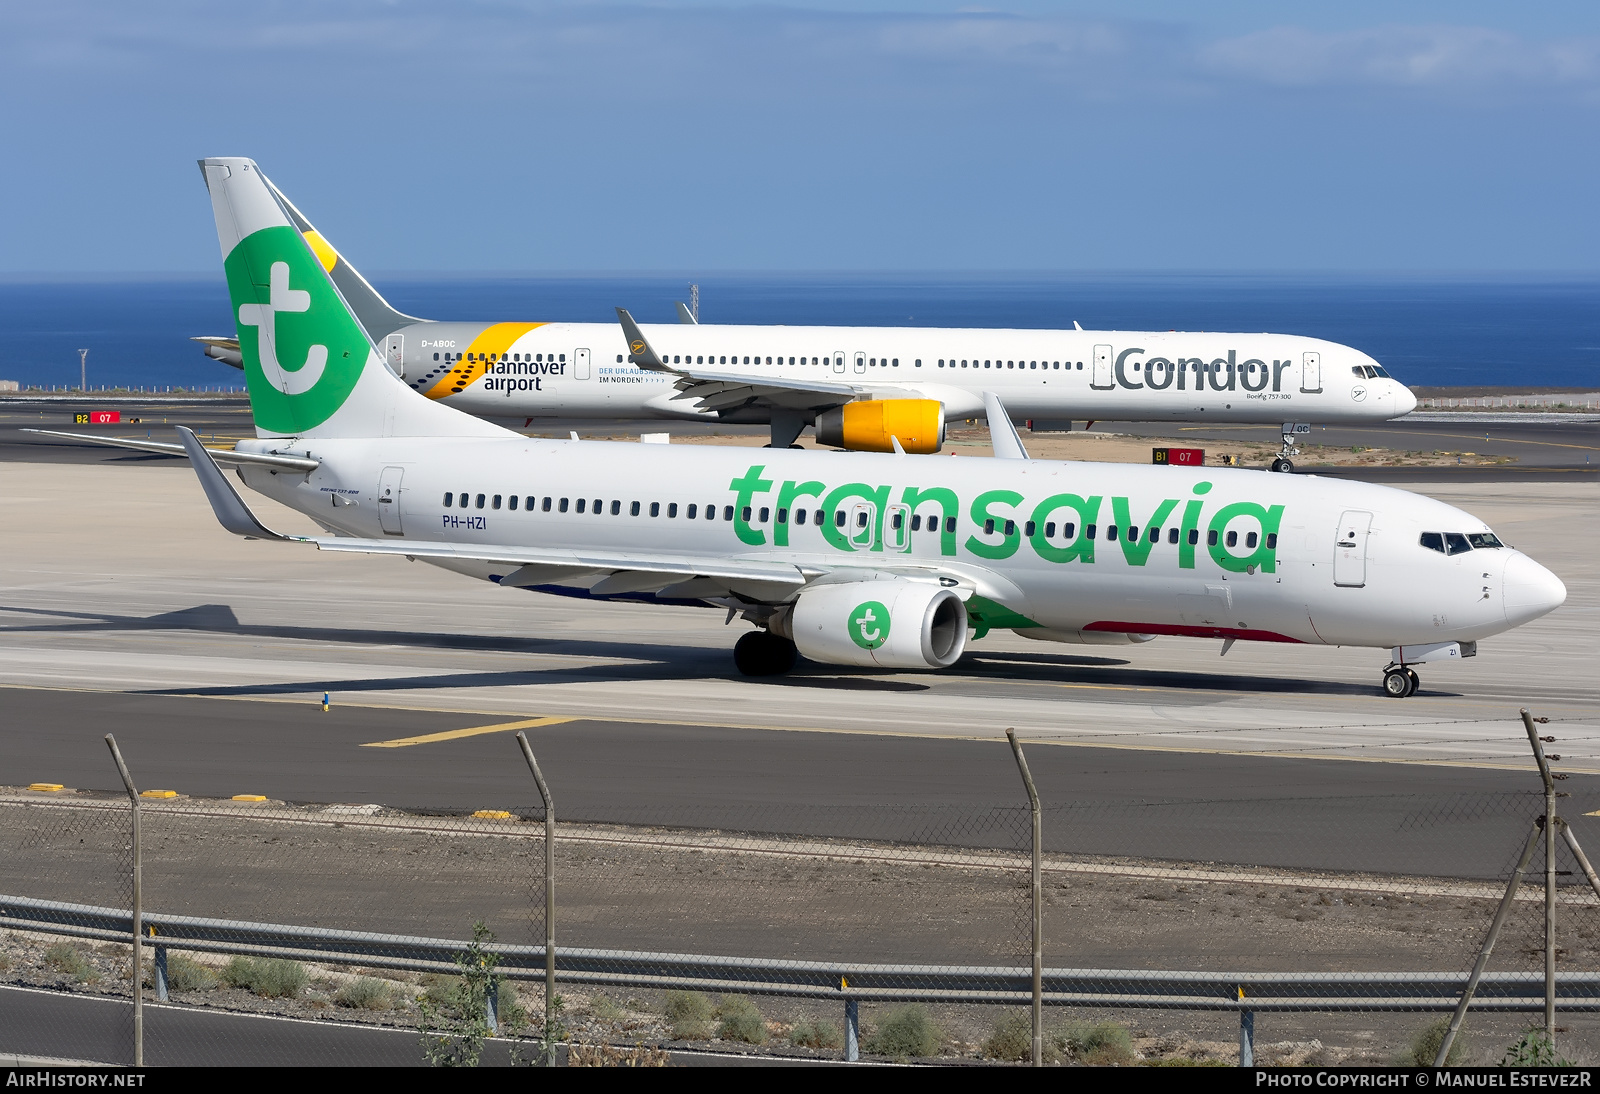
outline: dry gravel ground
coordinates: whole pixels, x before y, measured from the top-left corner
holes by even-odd
[[[557,849],[558,939],[570,946],[868,962],[1021,965],[1027,961],[1027,892],[1022,858],[981,851],[675,830],[562,825]],[[184,800],[145,808],[145,905],[150,911],[460,938],[481,918],[508,944],[542,939],[542,824],[372,813],[327,815],[326,808],[267,803],[252,814],[228,803]],[[1494,908],[1494,886],[1423,878],[1368,877],[1052,856],[1046,862],[1046,965],[1054,967],[1243,970],[1462,970],[1469,966]],[[0,892],[125,907],[126,811],[111,800],[77,795],[78,808],[7,806],[0,824]],[[1429,1016],[1372,1013],[1260,1015],[1257,1027],[1265,1058],[1390,1062]],[[318,965],[305,992],[293,1000],[265,1000],[226,986],[176,996],[196,1005],[415,1026],[425,983],[407,975],[390,1007],[375,1012],[338,1006],[338,990],[364,970]],[[1109,1019],[1130,1024],[1146,1057],[1225,1060],[1236,1051],[1236,1020],[1228,1013],[1142,1012],[1052,1015],[1051,1024]],[[15,932],[4,941],[2,981],[116,995],[127,992],[127,948],[74,943],[92,967],[89,973],[51,966],[45,937]],[[571,987],[568,1024],[579,1041],[622,1044],[666,1042],[660,993],[619,989],[620,999]],[[1600,909],[1592,897],[1571,889],[1562,895],[1561,966],[1589,970],[1600,967]],[[977,1059],[1001,1012],[996,1007],[935,1007],[948,1055]],[[1521,901],[1496,951],[1493,969],[1539,968],[1541,904]],[[758,1000],[773,1044],[784,1044],[796,1021],[838,1022],[840,1007],[785,999]],[[1473,1018],[1482,1052],[1496,1056],[1524,1025],[1519,1016]],[[1567,1048],[1600,1059],[1600,1022],[1571,1015]],[[538,986],[521,985],[519,1005],[540,1022]],[[883,1010],[867,1007],[869,1025]]]

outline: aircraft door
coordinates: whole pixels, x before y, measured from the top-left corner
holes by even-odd
[[[1091,387],[1097,389],[1112,389],[1115,385],[1112,370],[1112,345],[1095,345],[1093,352],[1093,362],[1091,378]]]
[[[404,364],[403,360],[404,346],[404,336],[400,333],[392,333],[385,338],[385,361],[390,370],[398,377],[404,378]]]
[[[837,373],[844,373],[846,369],[845,362],[845,354],[841,351],[836,351],[834,357],[833,370]]]
[[[574,378],[578,380],[588,380],[590,376],[590,350],[586,348],[579,348],[574,351]]]
[[[876,545],[877,528],[876,519],[876,506],[868,502],[858,502],[851,508],[846,529],[851,545],[858,550],[872,550]]]
[[[1341,517],[1336,533],[1334,565],[1334,586],[1360,588],[1366,584],[1367,544],[1373,514],[1365,511],[1346,511]]]
[[[895,551],[910,551],[910,533],[909,529],[910,511],[906,505],[890,505],[887,510],[884,533],[886,550]]]
[[[378,489],[377,503],[382,531],[387,535],[403,535],[402,513],[400,504],[403,467],[387,467],[382,472]]]
[[[1303,354],[1301,389],[1301,393],[1319,393],[1323,390],[1322,385],[1320,366],[1320,353],[1315,351],[1308,351]]]
[[[854,355],[854,371],[857,373],[865,373],[866,369],[866,357],[864,353],[857,351]]]

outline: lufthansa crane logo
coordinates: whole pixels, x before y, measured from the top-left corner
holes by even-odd
[[[630,344],[630,349],[635,354],[643,354],[647,348],[645,342],[641,339],[635,339]]]
[[[887,640],[890,629],[890,614],[882,602],[868,601],[856,607],[850,614],[847,628],[852,641],[863,649],[874,650],[882,646]]]

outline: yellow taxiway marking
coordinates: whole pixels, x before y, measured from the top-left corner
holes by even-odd
[[[445,741],[475,736],[564,723],[579,720],[576,716],[542,717],[434,733],[385,741],[365,743],[361,747],[397,748]]]

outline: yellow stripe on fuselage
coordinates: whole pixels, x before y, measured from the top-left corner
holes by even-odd
[[[485,373],[490,362],[487,358],[493,356],[497,361],[520,337],[545,323],[517,323],[505,322],[491,325],[478,335],[464,352],[462,358],[429,389],[424,393],[428,398],[437,400],[459,393]]]

